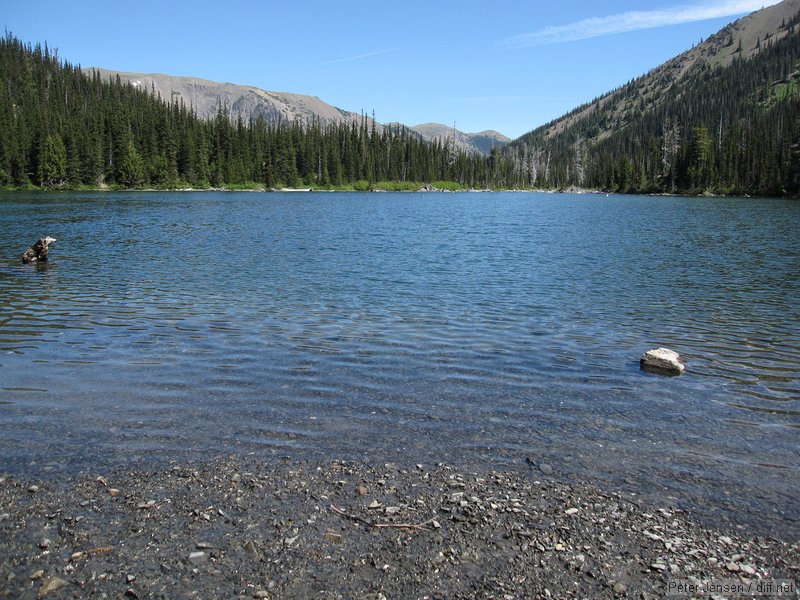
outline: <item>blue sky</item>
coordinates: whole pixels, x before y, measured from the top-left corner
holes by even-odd
[[[345,110],[373,112],[380,122],[398,121],[410,125],[437,121],[471,133],[492,128],[514,138],[642,74],[695,44],[744,14],[778,2],[774,0],[511,0],[407,1],[356,0],[340,2],[325,0],[199,2],[152,0],[130,2],[83,0],[3,0],[2,20],[6,30],[26,42],[46,42],[70,63],[126,71],[186,75],[316,96]]]

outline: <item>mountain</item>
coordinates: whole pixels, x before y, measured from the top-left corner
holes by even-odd
[[[519,164],[522,184],[552,187],[582,186],[621,191],[745,193],[780,194],[797,187],[800,133],[800,0],[787,0],[733,22],[702,43],[627,84],[515,140],[509,147]]]
[[[86,72],[97,71],[103,79],[110,80],[119,76],[122,83],[129,83],[143,90],[154,92],[163,99],[181,101],[203,119],[214,118],[220,106],[227,106],[232,120],[236,121],[240,116],[245,122],[262,116],[267,123],[293,123],[297,118],[302,122],[312,119],[318,119],[322,125],[359,122],[364,118],[361,114],[344,110],[331,105],[314,96],[283,92],[269,91],[250,86],[215,82],[197,78],[159,74],[151,74],[120,72],[99,68],[89,68]],[[471,134],[455,130],[455,149],[489,155],[493,146],[504,147],[511,140],[498,132],[490,131]],[[452,141],[454,129],[445,125],[427,124],[411,127],[393,122],[385,126],[401,127],[417,133],[424,141]],[[376,124],[381,132],[384,125]],[[371,127],[372,118],[366,117]]]
[[[342,122],[349,123],[361,120],[361,115],[340,109],[324,102],[317,97],[291,93],[266,91],[255,87],[228,83],[220,83],[197,78],[167,75],[120,72],[99,68],[89,68],[87,72],[96,71],[105,79],[110,80],[119,76],[122,83],[130,83],[135,87],[158,94],[162,99],[181,101],[201,118],[208,119],[215,117],[219,108],[226,105],[234,122],[240,115],[245,122],[262,116],[267,123],[291,123],[296,119],[303,120],[319,117],[322,125]]]
[[[426,123],[409,128],[421,135],[424,140],[429,141],[438,140],[442,142],[455,139],[456,148],[480,153],[487,156],[491,153],[493,147],[503,148],[512,140],[496,131],[490,130],[477,133],[465,133],[445,125],[434,123]]]
[[[157,80],[132,82],[87,71],[62,59],[47,46],[26,44],[8,33],[0,39],[0,188],[156,188],[160,189],[191,188],[265,189],[282,188],[415,190],[428,183],[439,189],[486,188],[496,183],[495,173],[503,162],[494,153],[491,159],[476,153],[454,152],[448,144],[426,142],[421,135],[404,127],[380,128],[365,118],[331,108],[324,127],[319,119],[304,121],[302,116],[316,116],[323,108],[312,98],[286,94],[272,94],[216,86],[218,107],[230,98],[237,111],[257,104],[273,122],[260,118],[245,123],[228,118],[230,111],[215,109],[212,118],[202,118],[191,108],[207,98],[206,94],[191,95],[209,85],[205,82],[182,80],[179,88],[167,80],[167,93],[153,94]],[[170,100],[177,95],[188,98],[188,103]]]

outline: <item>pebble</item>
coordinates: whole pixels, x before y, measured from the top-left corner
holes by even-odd
[[[50,539],[48,538],[43,538],[39,543],[39,548],[45,549],[50,547],[51,543],[52,543]]]
[[[68,582],[58,577],[50,577],[44,581],[42,585],[39,589],[37,595],[40,598],[52,592],[54,592],[69,584]]]
[[[38,493],[40,488],[36,485],[32,485],[27,488],[27,491],[33,494],[34,494]]]
[[[348,464],[333,468],[302,463],[288,470],[242,472],[242,486],[230,484],[235,470],[204,470],[200,480],[180,480],[176,477],[133,479],[116,475],[107,478],[126,491],[126,502],[111,501],[93,480],[65,499],[44,486],[35,501],[26,490],[29,482],[0,491],[1,513],[7,512],[15,527],[0,522],[1,535],[9,535],[23,551],[13,557],[18,580],[6,571],[0,574],[0,596],[35,598],[40,586],[50,598],[85,595],[89,588],[113,598],[135,585],[136,591],[121,596],[146,598],[148,588],[162,588],[165,597],[188,595],[188,585],[215,585],[223,581],[241,597],[302,597],[319,574],[321,585],[342,585],[342,596],[353,596],[353,568],[364,573],[369,583],[396,587],[396,597],[414,597],[413,591],[430,589],[441,580],[451,587],[431,598],[467,597],[463,590],[471,589],[474,597],[576,597],[619,597],[654,598],[667,577],[713,576],[751,579],[768,574],[785,575],[784,563],[776,563],[778,541],[746,539],[742,534],[699,527],[680,510],[663,511],[627,494],[599,493],[546,480],[536,482],[535,470],[524,477],[494,472],[459,475],[454,467],[432,466],[385,475],[385,471]],[[106,539],[93,536],[113,518],[114,530],[135,532],[126,542],[105,549]],[[82,553],[62,546],[78,529],[92,536],[76,545]],[[48,592],[43,584],[54,574],[67,582],[60,591]],[[371,522],[386,525],[403,521],[410,530],[369,528]],[[76,517],[67,508],[96,495]],[[37,546],[52,534],[49,558]],[[368,574],[390,561],[387,573]],[[330,509],[331,505],[346,507],[344,516]],[[264,574],[274,571],[278,582],[268,582]],[[371,560],[374,548],[381,551]]]
[[[553,469],[551,465],[546,463],[539,463],[538,468],[542,473],[546,475],[550,475],[553,473]]]
[[[256,560],[260,560],[260,555],[256,546],[252,540],[248,540],[243,547],[245,552],[251,559]]]
[[[337,543],[342,543],[342,535],[334,532],[329,531],[325,532],[324,537],[326,540],[331,541]]]

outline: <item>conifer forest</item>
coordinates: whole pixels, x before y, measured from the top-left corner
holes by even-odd
[[[317,189],[413,189],[424,182],[449,189],[563,189],[573,187],[614,192],[649,193],[707,193],[745,195],[797,195],[800,187],[800,42],[797,23],[787,23],[790,33],[753,56],[724,67],[703,66],[668,89],[644,93],[634,80],[614,93],[622,93],[631,107],[622,123],[611,123],[609,112],[598,103],[592,111],[556,135],[547,134],[546,125],[485,156],[456,149],[448,140],[427,142],[402,125],[381,126],[365,115],[356,122],[323,123],[318,120],[284,122],[232,119],[226,106],[221,104],[214,119],[201,119],[183,101],[169,101],[152,92],[68,63],[45,45],[28,45],[7,32],[0,42],[0,188],[62,188],[167,189],[307,187]]]

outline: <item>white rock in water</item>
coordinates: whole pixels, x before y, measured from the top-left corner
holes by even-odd
[[[641,368],[646,370],[668,374],[681,374],[685,369],[683,362],[677,352],[664,348],[655,349],[647,351],[642,357],[640,363]]]

